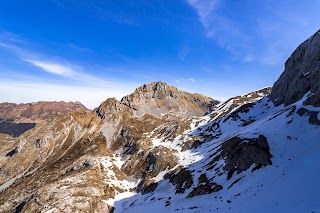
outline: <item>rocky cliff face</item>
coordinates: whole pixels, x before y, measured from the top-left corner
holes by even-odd
[[[306,105],[320,106],[320,30],[300,45],[298,47],[292,54],[286,62],[284,71],[274,85],[273,90],[270,96],[271,100],[277,105],[283,104],[286,106],[295,102],[301,99],[306,93],[310,91],[309,97],[305,102]]]

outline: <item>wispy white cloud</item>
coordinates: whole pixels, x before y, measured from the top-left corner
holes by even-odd
[[[82,66],[75,63],[71,63],[71,62],[56,58],[53,59],[49,57],[49,58],[42,56],[35,56],[31,54],[26,55],[28,56],[21,56],[20,59],[28,63],[33,66],[38,68],[48,73],[63,77],[68,78],[72,80],[79,81],[88,84],[115,84],[111,82],[97,77],[86,72],[85,71],[86,68]]]
[[[175,82],[178,83],[194,83],[198,80],[191,78],[187,78],[189,79],[176,79]]]
[[[26,44],[27,42],[18,35],[11,32],[10,32],[0,29],[0,38],[1,40],[5,40],[9,42],[12,42],[22,44]]]
[[[83,47],[81,47],[77,45],[73,44],[71,44],[67,45],[67,46],[75,50],[86,53],[93,53],[95,52],[91,49]]]
[[[102,79],[90,74],[86,71],[89,67],[84,66],[77,62],[74,62],[59,58],[59,57],[49,55],[31,50],[31,48],[25,47],[28,42],[25,42],[21,37],[18,44],[14,39],[13,43],[11,38],[12,36],[17,37],[16,35],[7,33],[5,35],[0,33],[0,47],[4,48],[8,50],[13,53],[16,57],[22,61],[26,62],[30,65],[35,67],[47,73],[55,75],[90,84],[98,84],[96,83],[105,84],[112,83],[112,82]]]
[[[178,56],[181,61],[184,61],[187,56],[191,51],[191,48],[189,46],[185,45],[183,47],[179,49]]]
[[[33,65],[42,69],[43,70],[48,72],[51,73],[64,76],[71,77],[75,75],[76,75],[77,72],[74,69],[64,65],[53,62],[43,61],[38,60],[24,59],[27,63],[28,62]]]
[[[16,36],[19,40],[11,39],[12,35],[8,33],[4,34],[0,34],[0,48],[4,48],[14,55],[16,59],[43,72],[50,74],[39,76],[35,73],[29,71],[28,74],[15,70],[8,70],[0,73],[0,102],[13,102],[17,103],[44,100],[53,101],[53,100],[76,101],[81,101],[89,108],[97,107],[102,101],[109,97],[115,97],[119,99],[123,96],[128,94],[134,90],[139,84],[127,80],[118,80],[107,78],[102,74],[107,70],[110,71],[112,68],[94,65],[84,65],[79,62],[69,61],[56,56],[52,56],[44,53],[35,51],[31,44]]]
[[[210,38],[214,38],[218,44],[232,54],[233,59],[241,60],[245,62],[249,62],[253,60],[253,56],[251,52],[251,48],[249,44],[249,36],[242,32],[236,23],[230,18],[226,16],[220,15],[218,12],[221,7],[225,4],[225,0],[187,0],[188,4],[193,7],[198,15],[200,23],[202,24],[205,30],[206,36]]]
[[[217,12],[224,2],[224,0],[187,0],[187,1],[196,11],[199,17],[200,22],[202,23],[206,31],[207,36],[211,37],[216,36],[220,33],[226,33],[226,32],[230,33],[235,36],[243,36],[240,32],[238,28],[233,21],[233,20],[225,16],[219,15]]]
[[[221,2],[221,0],[187,0],[188,3],[196,9],[202,23],[207,27],[209,22],[212,20],[210,20],[211,18],[212,12],[218,8]]]
[[[214,39],[216,43],[231,53],[233,59],[243,62],[257,62],[272,65],[281,64],[299,44],[317,30],[319,26],[316,20],[320,20],[320,13],[317,11],[320,6],[320,1],[311,1],[307,0],[308,3],[300,1],[280,1],[272,0],[263,2],[251,0],[245,0],[241,2],[221,0],[186,0],[188,4],[194,8],[196,12],[208,38]],[[250,11],[250,15],[242,15],[239,21],[239,16],[235,16],[235,13],[227,13],[231,10],[238,11],[240,8],[242,12]]]
[[[208,66],[202,66],[200,67],[201,69],[202,70],[209,73],[218,72],[222,72],[220,71],[227,72],[228,72],[232,70],[231,66],[227,65],[212,65]]]

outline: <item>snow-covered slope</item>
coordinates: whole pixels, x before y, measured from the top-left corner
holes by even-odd
[[[189,130],[170,140],[159,140],[156,145],[167,147],[177,151],[178,160],[176,166],[157,176],[153,189],[146,194],[134,193],[130,195],[121,193],[115,196],[114,201],[115,212],[229,212],[320,212],[320,184],[317,178],[320,174],[319,166],[320,130],[319,74],[320,66],[319,56],[320,46],[319,31],[300,45],[287,61],[285,70],[275,85],[275,89],[270,95],[259,100],[263,95],[247,100],[252,95],[238,96],[214,107],[207,116],[192,120]],[[270,94],[270,89],[265,92]]]
[[[203,144],[191,150],[179,152],[179,165],[183,166],[192,180],[186,179],[178,183],[165,178],[159,179],[158,186],[154,192],[144,195],[132,193],[130,197],[124,198],[125,194],[120,194],[115,197],[115,212],[146,212],[150,211],[163,212],[206,212],[210,211],[219,212],[316,212],[320,210],[320,194],[318,190],[320,185],[316,177],[320,176],[320,170],[316,167],[320,162],[318,151],[320,147],[320,137],[319,124],[310,123],[311,116],[316,113],[318,117],[314,120],[319,121],[319,114],[320,108],[302,105],[302,102],[307,98],[307,94],[302,100],[286,107],[282,106],[274,107],[272,102],[265,98],[255,103],[253,107],[246,113],[239,113],[239,118],[234,121],[232,126],[229,122],[224,122],[225,117],[209,122],[194,129],[190,134],[196,136],[202,135]],[[234,145],[237,155],[246,155],[245,149],[250,149],[250,145],[240,149],[241,144],[251,143],[256,139],[257,144],[262,142],[257,139],[265,137],[270,150],[270,165],[259,165],[253,161],[259,162],[259,158],[249,157],[258,153],[252,148],[245,158],[249,167],[234,172],[231,177],[227,167],[227,159],[218,157],[224,150],[220,148],[236,138],[240,139]],[[242,120],[249,117],[254,118],[254,122],[244,127]],[[177,137],[174,144],[178,150],[180,144],[186,143]],[[223,132],[218,138],[207,140],[217,131]],[[217,123],[221,126],[219,130],[211,131],[210,127]],[[183,194],[177,194],[177,190],[181,187],[185,190]],[[165,146],[172,146],[172,144],[161,143]],[[257,113],[259,108],[265,113]],[[175,172],[175,167],[170,170]]]

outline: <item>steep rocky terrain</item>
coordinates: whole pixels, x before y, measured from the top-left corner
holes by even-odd
[[[320,84],[315,79],[319,79],[318,64],[311,55],[320,50],[319,32],[300,45],[288,60],[292,66],[286,65],[286,69],[274,86],[232,98],[221,104],[203,96],[183,92],[162,82],[147,84],[137,88],[135,92],[119,101],[112,98],[105,101],[93,111],[78,110],[66,115],[56,116],[48,122],[39,125],[17,138],[13,138],[7,135],[0,135],[0,163],[0,212],[188,212],[318,212],[320,195],[318,191],[320,185],[317,178],[320,174],[319,166],[320,132],[320,105],[314,85]],[[312,67],[313,79],[308,80],[301,78],[295,79],[298,65],[304,74]]]
[[[122,98],[121,103],[133,109],[135,115],[139,116],[145,113],[151,114],[160,117],[164,114],[171,113],[184,117],[193,116],[201,116],[209,110],[207,109],[219,103],[219,101],[210,98],[200,94],[192,94],[182,91],[181,91],[176,88],[165,83],[160,81],[161,82],[154,82],[150,84],[146,84],[138,88],[131,94]]]
[[[35,127],[36,124],[44,122],[53,117],[57,115],[66,115],[78,109],[87,110],[86,107],[79,102],[62,102],[64,101],[56,102],[42,102],[36,102],[24,104],[6,103],[0,103],[0,133],[4,133],[16,137],[28,130]]]
[[[10,142],[0,151],[1,191],[0,202],[2,211],[22,208],[26,211],[54,209],[59,212],[89,211],[100,211],[112,208],[102,200],[113,198],[115,194],[127,191],[140,191],[145,194],[154,187],[153,178],[168,167],[173,168],[177,163],[178,159],[175,154],[176,150],[161,146],[155,147],[150,139],[152,135],[163,133],[168,138],[173,138],[180,134],[190,127],[192,119],[169,113],[176,112],[169,110],[160,117],[145,113],[139,116],[135,116],[135,109],[111,97],[93,111],[77,110],[66,116],[58,115],[52,118],[50,122],[46,122],[25,133],[18,138],[10,138]],[[186,107],[198,107],[200,112],[204,113],[217,102],[204,96],[190,94],[179,90],[162,82],[145,85],[149,88],[160,85],[173,90],[179,98],[175,98],[174,103],[170,104],[170,109],[179,110],[180,102]],[[155,106],[160,108],[163,103],[160,96],[153,96],[147,100],[160,104]],[[165,94],[161,98],[168,99]],[[143,107],[149,103],[139,105]],[[157,87],[154,91],[158,92]]]
[[[300,100],[309,90],[311,95],[306,99],[306,105],[313,105],[319,107],[320,101],[320,83],[319,85],[320,77],[320,30],[300,45],[298,47],[292,54],[286,62],[284,71],[280,77],[274,85],[273,91],[269,98],[275,103],[276,106],[282,104],[288,105]]]

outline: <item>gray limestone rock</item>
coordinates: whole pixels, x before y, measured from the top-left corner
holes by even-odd
[[[320,82],[320,30],[315,34],[305,41],[294,51],[285,64],[285,69],[279,78],[275,83],[272,91],[269,97],[274,102],[276,106],[283,104],[286,106],[291,104],[299,100],[309,91],[311,92],[308,98],[304,103],[306,105],[320,106],[320,88],[319,90]]]

